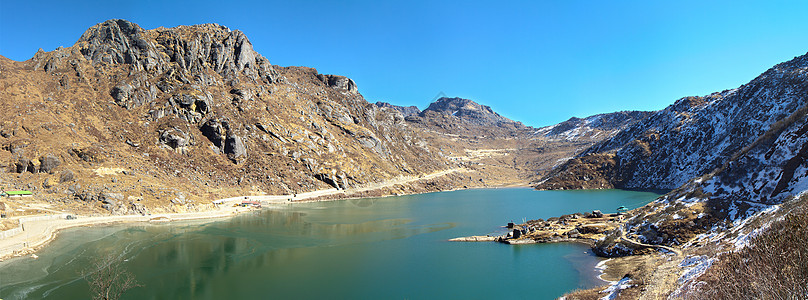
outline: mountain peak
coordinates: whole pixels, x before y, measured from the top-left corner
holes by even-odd
[[[441,97],[427,107],[420,115],[423,116],[431,113],[451,115],[465,121],[485,126],[494,126],[501,123],[518,123],[514,121],[502,116],[495,112],[488,106],[479,104],[471,100],[457,97],[452,98],[448,97]]]
[[[231,30],[224,26],[212,23],[169,28],[161,27],[150,30],[145,30],[135,23],[120,19],[113,19],[92,26],[82,35],[72,48],[78,51],[94,66],[129,64],[135,71],[145,71],[159,73],[174,69],[196,73],[209,69],[225,77],[228,81],[237,80],[238,75],[242,74],[254,80],[266,79],[269,83],[273,81],[269,60],[254,51],[251,43],[244,33],[238,30]],[[46,55],[37,55],[34,60],[51,59]]]

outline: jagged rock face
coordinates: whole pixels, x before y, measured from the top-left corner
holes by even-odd
[[[376,102],[375,105],[381,109],[385,109],[394,110],[400,113],[404,117],[414,116],[420,114],[421,111],[415,106],[407,106],[409,107],[395,105],[385,102]]]
[[[348,92],[354,93],[358,92],[358,88],[353,80],[344,76],[334,75],[329,75],[319,74],[316,76],[328,86],[336,89]]]
[[[216,147],[216,150],[220,152],[224,150],[225,140],[229,129],[229,125],[227,121],[220,122],[217,118],[212,118],[207,121],[202,125],[200,129],[202,134]]]
[[[133,23],[123,20],[110,20],[94,26],[87,30],[79,39],[77,43],[82,54],[95,65],[102,64],[119,64],[123,63],[135,65],[138,70],[150,69],[159,63],[164,63],[164,57],[160,56],[155,50],[153,45],[147,40],[146,33],[141,27]]]
[[[189,26],[182,26],[170,29],[160,28],[148,31],[135,24],[125,20],[110,20],[91,27],[85,32],[74,46],[95,66],[103,64],[130,64],[137,70],[162,72],[174,66],[191,73],[199,73],[209,68],[226,79],[233,80],[241,72],[254,80],[260,78],[273,82],[269,61],[255,52],[246,36],[240,30],[232,31],[225,27],[214,24],[208,24]]]
[[[754,142],[774,124],[790,115],[802,106],[807,101],[805,69],[808,64],[808,58],[801,56],[791,61],[777,65],[742,87],[703,97],[687,97],[639,122],[614,136],[588,149],[581,156],[614,153],[612,167],[602,168],[596,173],[579,172],[594,169],[581,166],[583,160],[572,160],[548,176],[537,187],[543,189],[590,187],[586,179],[598,178],[609,183],[605,188],[655,188],[672,189],[680,186],[689,180],[718,168],[735,154]]]

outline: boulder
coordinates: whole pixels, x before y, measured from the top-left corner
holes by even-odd
[[[176,150],[183,151],[190,144],[187,134],[180,130],[175,129],[171,129],[163,132],[160,136],[159,140],[162,144],[166,145],[171,148]]]
[[[28,159],[24,158],[19,158],[17,162],[15,164],[15,169],[17,173],[23,173],[27,171],[28,171],[30,161]]]
[[[130,201],[129,206],[129,208],[130,212],[135,213],[142,215],[147,215],[149,212],[147,208],[141,203],[133,201]]]
[[[200,130],[204,136],[210,140],[213,145],[219,148],[219,151],[222,151],[224,147],[225,137],[229,127],[227,121],[222,120],[221,122],[218,118],[213,118],[203,123],[203,124],[200,128]]]
[[[40,158],[39,160],[40,162],[39,171],[45,173],[52,173],[54,169],[58,167],[61,163],[61,161],[56,157],[51,154],[46,154],[46,155]]]
[[[186,198],[185,193],[181,192],[177,192],[177,197],[170,200],[170,201],[172,204],[183,205],[186,203]]]
[[[74,173],[70,170],[65,170],[61,172],[59,182],[60,180],[60,183],[66,182],[74,180]]]
[[[118,203],[124,199],[124,195],[120,193],[101,193],[99,196],[99,201],[100,201],[105,204],[117,205]]]
[[[224,153],[227,154],[230,159],[236,162],[247,154],[247,150],[242,140],[242,138],[236,135],[231,135],[226,138]]]
[[[40,168],[40,162],[37,160],[28,160],[28,166],[27,170],[32,173],[38,173]]]
[[[52,177],[48,177],[43,183],[43,188],[48,189],[59,184],[59,182],[56,178]]]

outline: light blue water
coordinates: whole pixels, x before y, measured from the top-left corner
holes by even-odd
[[[79,275],[93,257],[107,253],[122,253],[127,260],[123,264],[143,286],[127,291],[123,299],[502,299],[551,299],[577,288],[586,288],[601,284],[593,269],[599,260],[586,246],[570,243],[513,246],[495,243],[455,243],[445,241],[453,237],[499,233],[506,222],[548,217],[597,209],[613,213],[620,205],[633,209],[653,200],[659,194],[616,190],[594,191],[537,191],[521,188],[456,191],[397,197],[300,204],[277,207],[216,222],[189,222],[157,225],[113,226],[66,230],[39,254],[40,259],[20,258],[0,263],[0,299],[89,299],[89,286]]]

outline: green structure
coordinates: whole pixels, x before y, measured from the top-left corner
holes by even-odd
[[[15,196],[32,196],[33,194],[31,191],[21,190],[17,191],[4,191],[2,192],[2,196],[10,196],[8,197]]]

